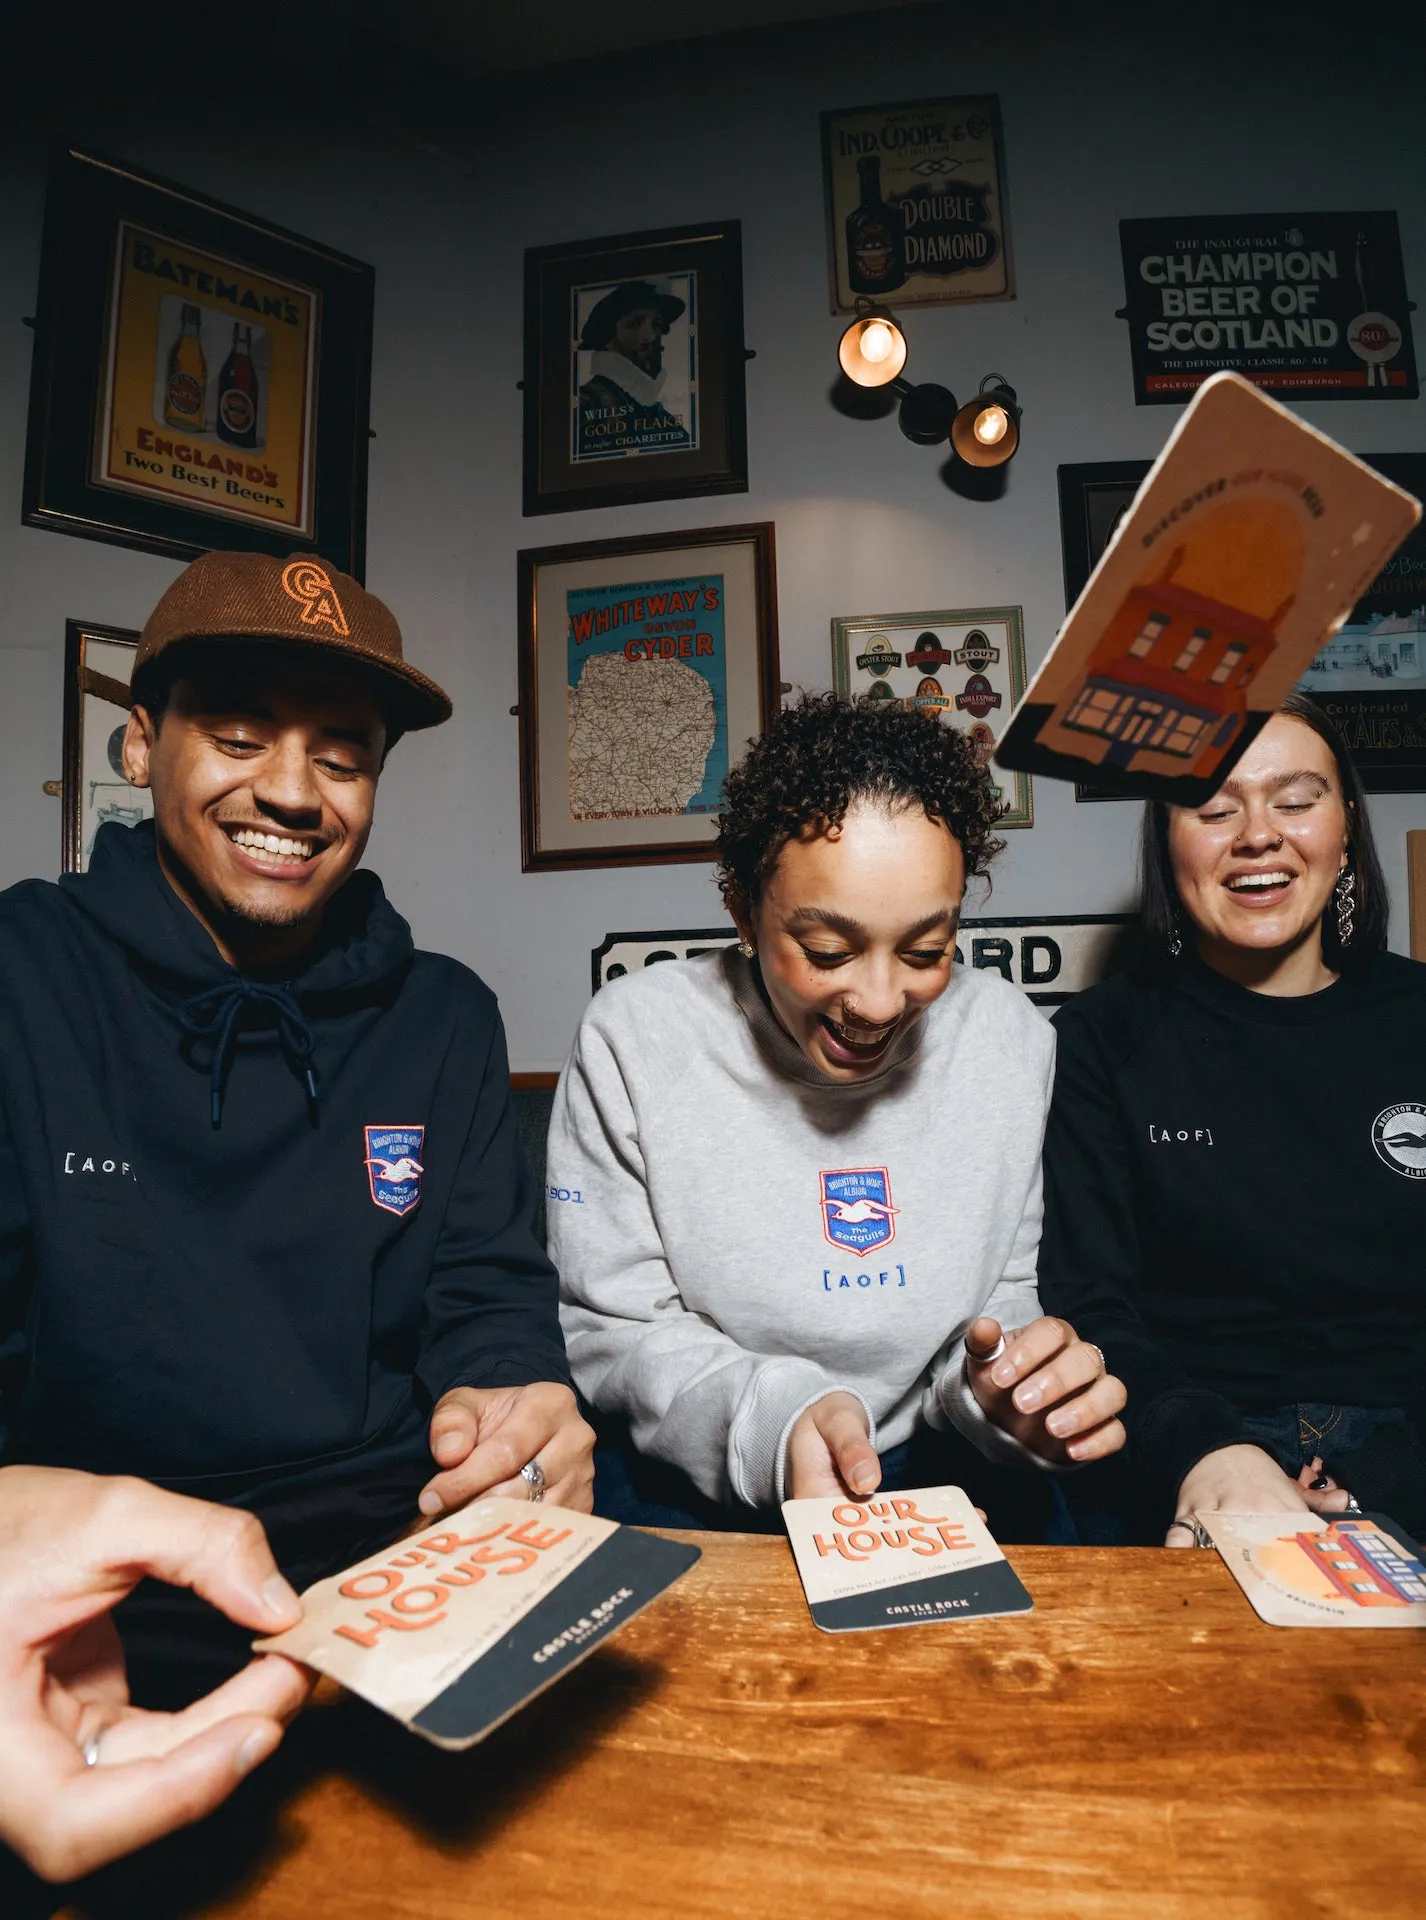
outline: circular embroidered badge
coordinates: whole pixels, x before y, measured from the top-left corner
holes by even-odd
[[[1372,1143],[1379,1158],[1394,1171],[1408,1178],[1426,1179],[1426,1103],[1408,1102],[1386,1108],[1376,1117],[1372,1127]]]

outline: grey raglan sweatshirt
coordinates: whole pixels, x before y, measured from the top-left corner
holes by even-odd
[[[955,1426],[991,1458],[1036,1459],[986,1420],[965,1379],[963,1334],[982,1312],[1019,1327],[1039,1315],[1034,1272],[1041,1220],[1040,1156],[1055,1051],[1052,1027],[1017,990],[993,975],[956,966],[949,990],[900,1036],[877,1073],[854,1083],[834,1082],[814,1067],[772,1016],[752,964],[730,949],[689,961],[662,963],[603,987],[586,1013],[556,1095],[548,1144],[549,1249],[561,1276],[562,1319],[574,1380],[594,1406],[626,1416],[639,1449],[678,1465],[711,1497],[762,1506],[781,1500],[787,1440],[796,1418],[825,1393],[847,1389],[863,1402],[879,1450],[908,1440],[919,1418]]]

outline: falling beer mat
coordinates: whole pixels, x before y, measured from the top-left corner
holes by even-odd
[[[919,1625],[1031,1610],[1034,1603],[963,1491],[953,1486],[937,1486],[861,1499],[793,1499],[781,1508],[814,1624],[826,1632]]]
[[[1379,1514],[1321,1516],[1301,1510],[1276,1514],[1201,1513],[1196,1516],[1259,1616],[1268,1624],[1291,1627],[1364,1628],[1426,1628],[1426,1567],[1401,1526]]]
[[[1420,503],[1233,372],[1220,372],[1203,384],[1142,484],[994,750],[1000,766],[1185,805],[1197,805],[1211,796],[1421,517]]]
[[[257,1651],[283,1654],[322,1671],[438,1746],[460,1750],[473,1745],[588,1654],[681,1576],[701,1557],[698,1549],[586,1514],[493,1496],[471,1503],[431,1528],[310,1587],[303,1595],[304,1619],[291,1630],[253,1642]]]

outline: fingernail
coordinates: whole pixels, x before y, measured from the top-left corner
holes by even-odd
[[[1310,1484],[1310,1489],[1318,1491],[1325,1490],[1329,1487],[1329,1480],[1327,1474],[1319,1474]]]
[[[420,1495],[418,1503],[419,1510],[426,1515],[433,1515],[441,1512],[443,1503],[440,1496],[428,1489]]]
[[[300,1613],[301,1609],[297,1593],[288,1581],[279,1573],[267,1578],[260,1591],[260,1597],[265,1608],[271,1613],[286,1616]]]
[[[244,1740],[235,1757],[235,1770],[239,1777],[246,1775],[270,1755],[280,1740],[281,1730],[273,1725],[255,1730]]]
[[[1016,1371],[1013,1363],[1007,1360],[1002,1360],[991,1370],[990,1379],[996,1386],[1007,1387],[1013,1384],[1016,1376]]]
[[[1044,1396],[1040,1387],[1028,1383],[1013,1394],[1013,1400],[1018,1409],[1025,1412],[1030,1411],[1040,1404]]]
[[[1077,1424],[1077,1417],[1070,1411],[1061,1411],[1049,1415],[1046,1421],[1047,1430],[1057,1437],[1074,1431]]]

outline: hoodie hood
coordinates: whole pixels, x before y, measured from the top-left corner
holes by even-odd
[[[98,829],[88,872],[63,876],[59,883],[71,901],[123,947],[144,970],[178,997],[220,987],[243,977],[223,959],[206,928],[171,887],[158,863],[154,823],[147,821],[131,828],[108,822]],[[408,971],[414,951],[409,925],[386,900],[380,880],[371,872],[357,871],[328,902],[320,945],[285,987],[296,998],[332,995],[361,997],[387,989]]]

